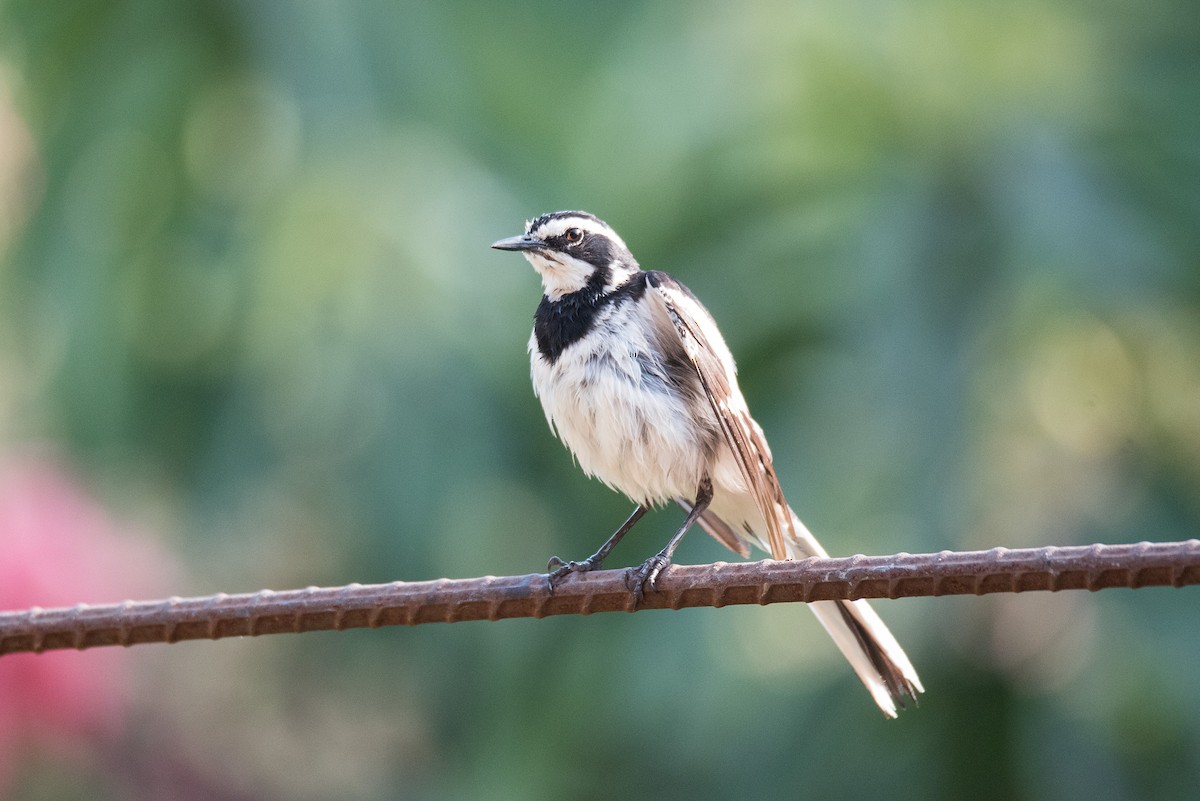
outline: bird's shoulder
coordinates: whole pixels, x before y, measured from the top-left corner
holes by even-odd
[[[690,358],[703,360],[714,358],[731,379],[736,373],[736,365],[713,316],[696,295],[683,283],[668,273],[660,271],[646,271],[647,294],[655,300],[670,321],[675,332],[689,351]]]
[[[678,294],[688,299],[707,314],[707,310],[697,296],[682,282],[669,273],[656,270],[647,270],[642,273],[648,286],[668,295]]]

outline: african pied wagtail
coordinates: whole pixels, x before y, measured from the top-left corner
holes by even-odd
[[[594,555],[578,563],[551,558],[551,587],[573,573],[598,569],[615,545],[651,507],[675,499],[687,512],[686,520],[661,551],[628,574],[637,602],[671,561],[673,553],[687,530],[696,522],[720,542],[746,558],[754,544],[780,560],[828,555],[786,503],[761,427],[752,418],[737,383],[735,363],[711,315],[685,286],[664,272],[642,271],[622,239],[603,221],[583,211],[564,211],[545,214],[528,223],[524,234],[492,243],[492,248],[522,252],[542,278],[544,291],[529,344],[534,387],[551,427],[574,454],[584,471],[631,498],[637,505],[631,516]],[[923,688],[906,654],[866,601],[821,601],[809,604],[885,714],[891,717]]]

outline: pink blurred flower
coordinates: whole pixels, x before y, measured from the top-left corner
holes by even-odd
[[[169,560],[153,541],[120,525],[59,461],[40,453],[0,459],[0,611],[114,601],[162,593],[172,571]],[[121,727],[128,653],[116,649],[101,650],[0,656],[0,792],[9,783],[23,749],[33,746],[68,746],[87,739],[115,734]]]

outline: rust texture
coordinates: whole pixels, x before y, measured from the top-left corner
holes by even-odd
[[[0,613],[0,654],[299,632],[634,610],[622,569],[573,576],[550,594],[543,574],[301,589],[94,605]],[[881,598],[1166,586],[1200,585],[1200,539],[1181,542],[1083,546],[871,556],[781,562],[725,563],[670,567],[659,580],[657,589],[646,593],[641,610],[862,598]]]

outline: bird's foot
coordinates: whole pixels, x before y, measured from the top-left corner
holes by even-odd
[[[671,563],[671,556],[665,552],[661,552],[648,559],[641,565],[635,568],[631,568],[626,572],[625,583],[634,596],[634,608],[640,607],[643,600],[646,589],[653,590],[660,575]]]
[[[547,566],[547,582],[551,593],[569,576],[575,573],[583,573],[601,569],[605,557],[595,554],[585,560],[567,562],[556,556],[551,557]]]

